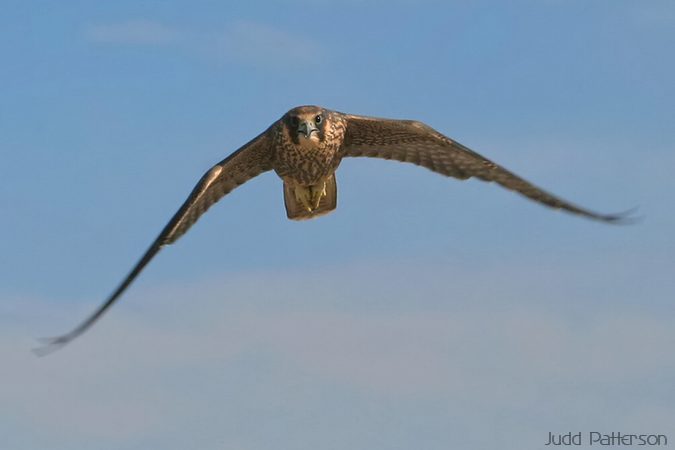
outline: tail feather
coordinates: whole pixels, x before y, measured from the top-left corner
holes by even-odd
[[[284,181],[284,199],[287,217],[292,220],[305,220],[310,219],[327,214],[334,210],[337,205],[337,187],[334,173],[326,181],[326,195],[321,199],[318,207],[312,211],[308,211],[296,198],[292,186]]]

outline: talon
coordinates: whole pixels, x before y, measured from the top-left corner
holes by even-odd
[[[310,212],[314,209],[311,202],[311,194],[310,189],[300,186],[296,186],[294,192],[297,201],[303,205],[308,212]]]
[[[319,206],[320,202],[323,197],[327,195],[326,188],[326,182],[323,182],[321,186],[322,186],[321,189],[315,189],[314,187],[310,190],[312,190],[312,198],[311,200],[313,205],[313,209],[317,209]]]

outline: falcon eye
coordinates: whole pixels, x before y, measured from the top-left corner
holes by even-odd
[[[297,116],[291,116],[290,121],[292,126],[297,127],[299,124],[299,120]]]
[[[317,115],[315,118],[315,122],[317,125],[321,123],[323,119],[321,115]]]

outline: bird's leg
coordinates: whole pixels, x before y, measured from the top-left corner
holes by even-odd
[[[311,193],[311,203],[313,207],[313,210],[318,208],[321,200],[326,194],[326,182],[324,181],[310,187]]]
[[[307,211],[311,212],[314,208],[312,207],[313,203],[313,197],[312,192],[310,187],[306,187],[296,184],[294,188],[294,194],[297,201],[304,206]]]

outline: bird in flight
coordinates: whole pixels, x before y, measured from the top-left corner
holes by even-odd
[[[46,340],[46,346],[36,349],[37,354],[46,354],[65,345],[91,327],[124,292],[144,268],[164,246],[174,243],[217,201],[240,185],[265,172],[274,170],[283,182],[284,201],[287,217],[292,220],[310,219],[332,212],[337,206],[337,188],[335,171],[344,157],[370,157],[388,159],[416,164],[439,174],[464,180],[473,177],[498,184],[544,205],[604,222],[617,222],[626,219],[625,214],[600,214],[572,204],[541,189],[459,143],[418,121],[386,119],[346,114],[316,106],[300,106],[290,110],[263,132],[206,172],[186,200],[126,277],[99,308],[83,322],[67,334]]]

